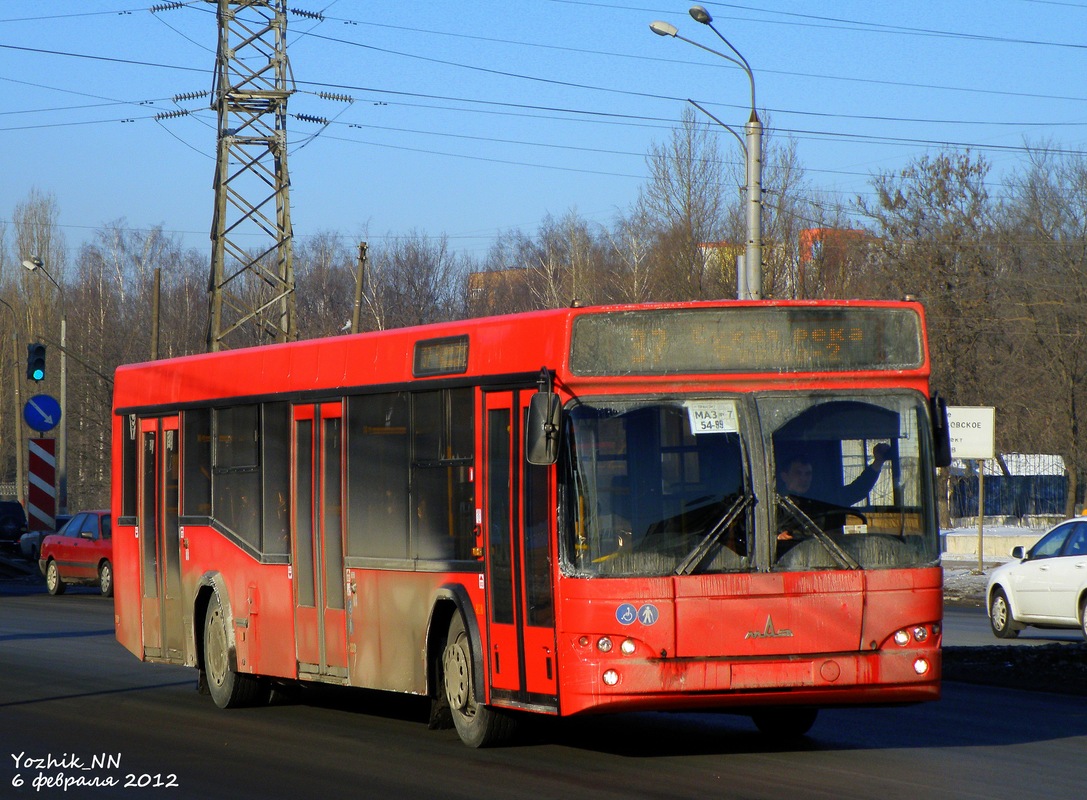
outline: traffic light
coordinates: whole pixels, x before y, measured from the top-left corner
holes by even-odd
[[[28,379],[39,382],[44,379],[46,372],[46,345],[39,343],[33,343],[27,345],[27,369],[26,374]]]

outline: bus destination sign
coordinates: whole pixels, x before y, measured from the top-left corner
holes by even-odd
[[[920,315],[912,308],[874,307],[769,306],[765,307],[670,309],[584,314],[574,322],[570,370],[581,376],[658,375],[736,372],[801,372],[917,369],[924,363]]]

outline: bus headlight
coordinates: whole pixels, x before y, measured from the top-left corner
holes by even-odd
[[[626,655],[630,655],[634,654],[636,647],[634,640],[630,639],[625,639],[621,645],[621,652]]]
[[[597,648],[600,652],[605,653],[612,652],[613,644],[609,636],[602,636],[597,641]]]
[[[613,669],[609,669],[604,672],[602,676],[603,683],[608,686],[615,686],[619,681],[619,675],[617,671]]]
[[[930,666],[926,658],[918,658],[913,663],[913,667],[917,675],[922,676],[928,673]]]
[[[900,646],[906,646],[910,640],[910,636],[908,631],[899,629],[901,630],[896,631],[893,638],[895,643]]]

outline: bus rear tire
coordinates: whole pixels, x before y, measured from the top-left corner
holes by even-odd
[[[461,614],[454,614],[448,633],[446,646],[442,657],[444,689],[455,727],[461,740],[467,745],[474,748],[489,747],[507,742],[515,734],[516,720],[508,713],[477,703],[474,694],[475,682],[480,678],[473,672],[470,644]]]
[[[270,689],[267,683],[256,676],[236,672],[231,664],[227,619],[217,596],[213,594],[209,602],[205,618],[203,664],[208,692],[217,706],[224,709],[263,704],[269,699]]]
[[[752,719],[759,731],[768,736],[781,740],[790,740],[802,738],[811,729],[818,715],[818,709],[782,707],[761,710],[752,714]]]

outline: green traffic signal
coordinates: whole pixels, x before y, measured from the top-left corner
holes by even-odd
[[[27,378],[36,382],[40,382],[44,379],[46,372],[46,348],[44,344],[38,343],[27,344]]]

